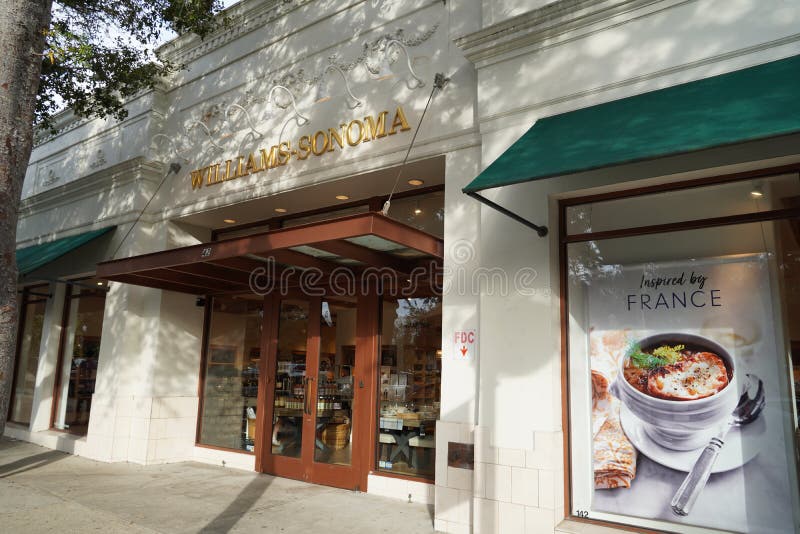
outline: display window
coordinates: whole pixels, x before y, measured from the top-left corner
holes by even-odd
[[[433,297],[384,300],[382,307],[381,342],[379,368],[379,426],[377,434],[377,471],[433,479],[435,471],[435,421],[439,419],[441,386],[441,367],[442,304],[441,297]]]
[[[563,322],[569,431],[568,505],[571,516],[628,525],[640,530],[688,533],[700,532],[783,533],[800,530],[798,495],[798,383],[797,350],[800,343],[800,203],[800,176],[797,172],[680,186],[648,194],[562,204],[562,286],[567,298]]]
[[[426,194],[393,199],[389,213],[389,217],[430,234],[442,238],[444,237],[444,191],[436,191]]]
[[[62,337],[56,386],[56,399],[52,425],[56,429],[80,435],[87,435],[92,399],[94,393],[98,366],[107,287],[103,280],[92,278],[69,282],[65,302],[62,331]]]
[[[220,448],[251,452],[255,451],[257,402],[262,323],[262,299],[248,295],[232,297],[221,296],[210,298],[209,312],[201,387],[202,391],[201,399],[198,444]]]
[[[49,286],[45,284],[25,288],[22,294],[20,319],[15,367],[9,416],[9,421],[22,424],[30,424],[34,391],[39,359],[39,353]]]

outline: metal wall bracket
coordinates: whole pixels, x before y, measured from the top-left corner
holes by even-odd
[[[548,228],[542,225],[538,225],[486,198],[475,192],[467,192],[466,194],[472,198],[488,206],[509,217],[526,226],[535,230],[540,237],[545,237],[548,233]]]

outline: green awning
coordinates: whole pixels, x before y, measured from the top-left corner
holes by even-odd
[[[99,237],[116,228],[112,226],[101,229],[91,231],[41,244],[27,247],[16,250],[16,256],[18,269],[20,275],[25,275],[79,247],[94,239]]]
[[[800,132],[800,55],[785,59],[538,120],[521,138],[462,190],[466,193],[474,193],[485,189],[672,155]]]

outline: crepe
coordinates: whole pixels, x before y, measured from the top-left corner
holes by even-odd
[[[621,427],[618,416],[619,402],[615,400],[613,404],[616,409],[607,419],[594,439],[593,458],[595,489],[608,489],[622,487],[629,488],[636,473],[636,450],[625,435]]]
[[[612,396],[609,389],[619,372],[619,362],[623,358],[628,345],[629,331],[609,331],[599,332],[591,331],[590,336],[590,347],[592,391],[593,466],[596,489],[629,488],[636,473],[636,450],[623,432],[619,419],[619,409],[620,401]]]
[[[619,359],[623,358],[627,342],[627,331],[604,331],[600,332],[592,331],[590,337],[591,378],[592,382],[592,434],[595,438],[606,420],[611,414],[613,398],[609,391],[610,386],[617,377],[619,366]]]

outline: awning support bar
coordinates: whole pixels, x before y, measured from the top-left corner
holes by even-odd
[[[545,226],[538,225],[507,209],[475,192],[466,192],[467,195],[492,208],[509,217],[526,226],[535,230],[540,237],[545,237],[548,233],[548,228]]]

